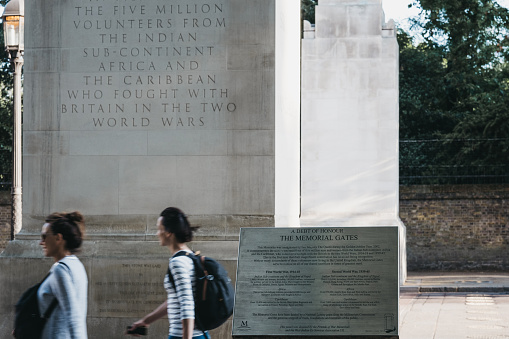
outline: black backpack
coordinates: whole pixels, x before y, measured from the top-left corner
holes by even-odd
[[[220,263],[213,259],[188,252],[180,251],[174,257],[186,255],[193,260],[195,271],[196,285],[196,289],[194,297],[195,303],[195,320],[197,328],[203,331],[210,330],[218,327],[224,323],[233,313],[234,299],[234,290],[227,272]],[[174,280],[168,267],[168,273],[171,284],[174,286]]]
[[[41,337],[43,329],[47,320],[58,303],[56,298],[52,302],[44,314],[41,316],[38,303],[37,292],[40,286],[51,273],[48,273],[41,282],[33,286],[23,293],[15,306],[15,315],[14,330],[13,334],[16,339],[38,339]],[[66,266],[64,263],[59,263]]]

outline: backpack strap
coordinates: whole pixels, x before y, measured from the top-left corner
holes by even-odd
[[[56,307],[58,304],[58,300],[55,298],[50,305],[46,311],[42,316],[43,319],[48,320],[52,312]],[[61,264],[68,268],[69,269],[68,265],[62,262],[59,262],[59,264]],[[51,272],[49,272],[46,276],[41,283],[49,276]]]
[[[194,255],[194,253],[186,252],[188,251],[181,250],[171,257],[173,258],[186,255],[192,259],[191,254]],[[167,273],[169,277],[169,280],[172,286],[175,288],[174,278],[173,277],[170,269],[168,264],[168,266]],[[193,262],[194,264],[194,259]]]
[[[43,319],[48,320],[53,310],[54,310],[58,303],[58,300],[55,298],[50,305],[46,311],[42,316]]]
[[[205,266],[205,257],[203,256],[199,256],[198,262],[201,266],[201,270],[203,271],[203,277],[199,278],[202,280],[204,280],[203,286],[202,297],[202,301],[205,301],[207,296],[207,289],[208,281],[214,278],[213,276],[209,275],[209,274],[206,267]]]

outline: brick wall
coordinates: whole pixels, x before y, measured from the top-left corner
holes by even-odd
[[[407,256],[409,271],[425,270],[509,270],[509,185],[460,185],[456,186],[400,186],[400,216],[407,228]],[[10,192],[0,192],[0,253],[10,239],[11,197]]]
[[[11,233],[10,225],[11,221],[11,192],[0,191],[0,253],[2,252],[10,239]]]
[[[400,187],[400,217],[407,227],[407,251],[408,267],[409,271],[422,270],[509,270],[509,185],[467,185],[445,186],[418,186]]]

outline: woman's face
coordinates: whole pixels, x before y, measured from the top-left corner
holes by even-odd
[[[167,232],[164,227],[163,222],[162,224],[163,217],[159,217],[156,224],[157,226],[157,235],[159,239],[161,247],[162,246],[168,246],[170,242],[169,240],[171,235],[171,233]]]
[[[41,233],[41,239],[40,244],[43,248],[44,254],[47,257],[51,257],[55,256],[58,251],[58,247],[57,240],[56,236],[52,233],[51,228],[49,223],[45,223],[42,228]]]

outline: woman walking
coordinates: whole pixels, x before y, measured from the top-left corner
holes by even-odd
[[[164,284],[167,294],[167,300],[152,312],[131,325],[131,330],[140,327],[147,327],[155,321],[161,318],[167,314],[169,322],[169,335],[168,339],[205,339],[210,338],[207,332],[203,332],[195,327],[195,310],[194,306],[195,276],[195,272],[192,259],[184,255],[175,256],[178,252],[193,253],[186,243],[190,242],[193,237],[193,233],[197,228],[191,227],[186,217],[182,211],[177,208],[170,207],[162,211],[157,221],[157,234],[161,246],[167,246],[172,256],[169,261],[169,268],[175,282],[171,283],[168,273],[165,277]]]
[[[42,339],[87,339],[86,317],[87,313],[87,294],[88,284],[87,275],[83,265],[75,255],[81,247],[83,240],[84,219],[79,211],[68,213],[53,213],[46,218],[46,222],[42,227],[40,244],[43,248],[46,257],[52,257],[55,262],[50,271],[49,275],[40,286],[38,293],[39,308],[42,315],[49,308],[53,301],[57,300],[57,305],[52,312],[43,330]]]

